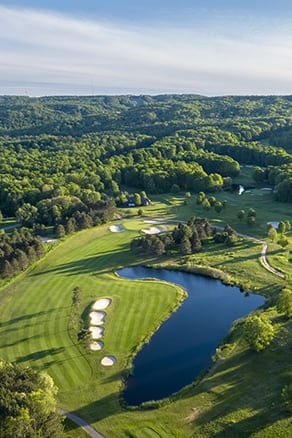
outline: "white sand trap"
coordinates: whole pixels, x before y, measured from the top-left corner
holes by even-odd
[[[268,225],[272,225],[273,228],[277,229],[279,225],[279,222],[275,221],[270,221],[272,222],[267,222]]]
[[[104,332],[104,328],[102,327],[96,326],[92,326],[88,328],[91,333],[91,336],[94,340],[102,338]]]
[[[102,310],[107,308],[111,303],[111,299],[107,298],[103,298],[98,300],[93,304],[92,309],[95,310]]]
[[[148,220],[144,220],[144,223],[152,224],[156,224],[164,222],[162,221],[164,220],[156,219],[150,219]]]
[[[146,234],[152,235],[154,234],[158,234],[164,231],[163,230],[161,227],[152,227],[148,229],[142,229],[141,231]]]
[[[113,232],[117,233],[118,232],[123,232],[125,231],[125,227],[123,225],[119,224],[120,225],[111,225],[109,228],[110,231]]]
[[[42,244],[43,243],[52,243],[57,242],[57,239],[46,237],[41,237]]]
[[[91,325],[99,325],[104,323],[105,321],[105,319],[106,313],[101,311],[92,311],[90,314],[90,321]]]
[[[102,349],[103,347],[103,343],[99,341],[97,341],[90,344],[90,349],[93,351],[98,351]]]
[[[272,188],[264,187],[265,188],[261,188],[261,190],[266,191],[272,191]]]
[[[113,356],[106,356],[101,360],[101,364],[104,366],[111,366],[115,364],[116,362],[116,358]]]

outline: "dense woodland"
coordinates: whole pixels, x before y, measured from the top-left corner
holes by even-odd
[[[57,390],[50,376],[44,373],[39,373],[29,368],[24,368],[18,365],[14,365],[6,362],[0,361],[0,438],[30,438],[32,437],[55,438],[63,436],[63,428],[59,416],[55,413],[56,409],[56,402],[55,398]]]
[[[45,253],[43,245],[39,237],[33,236],[29,230],[21,228],[23,229],[16,229],[10,234],[6,233],[0,234],[0,278],[8,278],[13,276],[26,269],[31,264],[42,257]]]
[[[110,199],[121,202],[127,190],[145,191],[150,194],[174,191],[211,192],[228,189],[233,177],[239,174],[241,164],[256,166],[255,179],[273,187],[275,199],[285,202],[292,202],[291,96],[281,97],[223,97],[209,98],[191,95],[164,95],[155,97],[145,96],[48,97],[38,98],[0,96],[0,208],[4,216],[16,215],[24,225],[41,224],[68,227],[68,222],[75,213],[74,221],[87,222],[86,226],[107,220],[113,213]],[[111,210],[102,217],[101,210]]]

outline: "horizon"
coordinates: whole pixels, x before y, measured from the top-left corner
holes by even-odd
[[[172,96],[186,96],[211,99],[214,98],[224,98],[228,97],[249,98],[281,97],[285,98],[292,97],[292,93],[290,94],[226,94],[210,95],[194,93],[184,93],[166,92],[164,93],[159,93],[155,94],[147,93],[121,93],[87,94],[63,94],[39,95],[17,94],[0,94],[0,98],[7,97],[17,97],[33,99],[50,98],[66,98],[70,97],[77,98],[84,98],[107,97],[144,97],[151,96],[149,97]]]
[[[0,54],[2,61],[0,71],[0,95],[28,95],[32,97],[50,96],[129,95],[192,94],[211,97],[219,96],[290,95],[292,91],[292,5],[283,0],[279,0],[277,4],[269,0],[246,1],[235,4],[230,0],[223,0],[219,8],[215,0],[198,0],[194,6],[192,0],[182,0],[179,5],[173,0],[150,0],[138,3],[133,0],[125,0],[122,5],[116,0],[101,1],[85,0],[81,3],[76,0],[67,1],[45,0],[40,4],[37,0],[0,0],[1,37]]]

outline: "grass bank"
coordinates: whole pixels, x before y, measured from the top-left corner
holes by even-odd
[[[177,287],[163,282],[138,280],[132,281],[119,278],[113,273],[121,267],[142,264],[157,264],[158,260],[149,258],[138,258],[129,251],[129,242],[145,227],[144,218],[134,218],[124,221],[127,230],[123,233],[110,233],[106,226],[83,231],[68,238],[54,249],[29,272],[17,279],[1,292],[0,357],[46,371],[53,377],[59,388],[59,404],[86,420],[107,437],[218,437],[251,436],[260,438],[278,436],[290,427],[289,420],[282,393],[289,380],[287,364],[291,363],[291,324],[276,313],[273,306],[266,310],[277,328],[277,336],[268,350],[259,354],[253,353],[233,335],[226,341],[233,346],[199,384],[189,386],[153,410],[128,410],[120,404],[120,395],[124,377],[130,370],[133,355],[177,305],[182,298],[182,292]],[[262,294],[267,298],[267,304],[273,304],[283,281],[263,269],[259,262],[261,244],[241,239],[235,247],[227,248],[222,245],[205,245],[202,252],[183,259],[162,259],[158,262],[165,267],[175,266],[181,269],[198,269],[203,273],[223,275],[245,289]],[[82,289],[81,309],[86,309],[95,300],[102,297],[112,297],[112,304],[107,310],[103,351],[92,353],[79,344],[70,329],[72,302],[72,289],[77,286]],[[194,214],[203,215],[193,203],[184,206],[182,198],[171,198],[165,202],[161,199],[147,210],[147,216],[187,219]],[[103,368],[100,364],[101,357],[108,354],[117,356],[117,364],[111,368]],[[67,435],[78,436],[78,427],[71,423],[67,425]],[[214,216],[214,220],[226,221],[233,215],[231,208],[219,219]],[[276,257],[279,248],[275,248],[276,253],[268,256]]]

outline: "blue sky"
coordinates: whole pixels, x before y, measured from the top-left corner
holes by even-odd
[[[288,0],[245,0],[241,1],[227,0],[63,0],[0,0],[0,94],[19,94],[40,95],[63,94],[93,94],[196,93],[210,95],[237,94],[292,94],[292,2]]]

